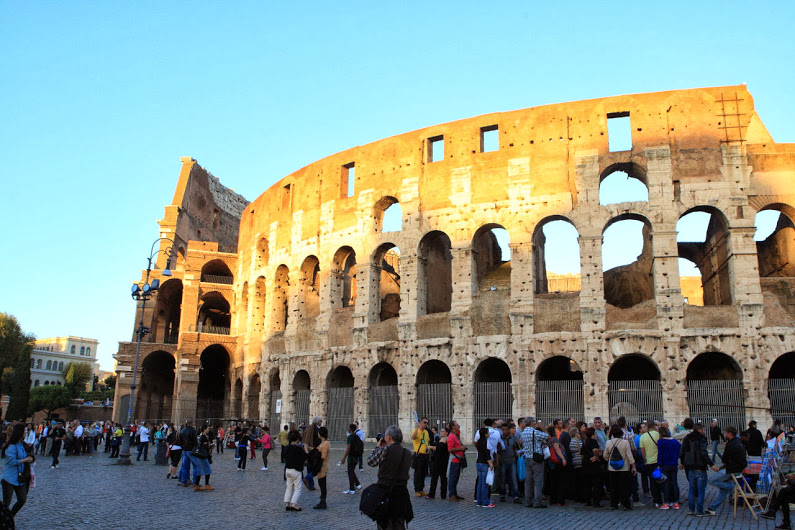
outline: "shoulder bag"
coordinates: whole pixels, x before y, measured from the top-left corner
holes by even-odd
[[[535,429],[533,429],[533,437],[532,458],[534,462],[539,463],[543,463],[545,458],[543,452],[540,453],[535,451],[536,446],[535,445]]]
[[[382,485],[375,483],[362,490],[359,508],[362,513],[370,518],[374,521],[382,517],[382,513],[387,509],[390,501],[389,494],[392,488],[392,484],[386,485]],[[398,470],[402,469],[408,449],[402,448],[402,454]]]
[[[614,441],[612,449],[610,451],[609,463],[610,467],[614,470],[621,470],[624,466],[624,460],[618,448],[618,441]],[[617,451],[619,453],[616,455]]]

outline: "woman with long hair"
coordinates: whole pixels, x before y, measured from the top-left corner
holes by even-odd
[[[479,507],[490,508],[496,507],[491,501],[489,495],[489,486],[486,481],[489,470],[493,470],[493,463],[487,441],[489,437],[489,429],[484,427],[479,430],[479,438],[475,443],[477,451],[476,469],[477,471],[477,489],[476,502]]]
[[[547,431],[549,438],[548,443],[551,455],[549,461],[549,480],[550,502],[555,505],[560,506],[565,506],[565,488],[566,484],[563,473],[563,467],[568,465],[566,458],[566,453],[561,444],[557,435],[557,431],[554,425],[547,425]]]
[[[24,505],[27,499],[30,473],[25,470],[26,466],[34,462],[36,457],[29,455],[23,443],[23,439],[25,435],[25,423],[15,423],[3,447],[6,455],[6,462],[1,481],[3,496],[3,502],[6,508],[10,507],[13,496],[15,493],[17,501],[11,510],[11,515],[15,516]]]
[[[322,461],[321,467],[316,477],[318,480],[320,491],[320,502],[312,508],[316,509],[326,509],[327,507],[326,501],[327,497],[327,475],[329,470],[330,454],[331,448],[328,439],[328,429],[322,426],[318,428],[318,435],[321,441],[321,442],[318,448]]]
[[[202,456],[196,458],[197,464],[197,469],[194,481],[194,491],[210,491],[215,489],[210,484],[211,467],[212,459],[212,445],[210,442],[210,426],[206,424],[202,428],[201,433],[198,438],[198,444],[201,446]],[[205,479],[205,484],[203,488],[200,484],[202,475]]]

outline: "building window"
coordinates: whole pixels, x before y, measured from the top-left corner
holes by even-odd
[[[42,360],[40,359],[38,359],[36,364],[36,368],[39,369],[43,368],[42,367]]]
[[[38,379],[34,381],[34,387],[38,387],[40,385],[40,381]]]
[[[444,159],[444,138],[443,134],[438,136],[427,138],[427,162],[436,162]]]
[[[630,115],[629,111],[621,111],[623,112],[607,113],[608,142],[609,152],[628,151],[632,149],[632,141]]]
[[[86,356],[90,356],[91,354],[91,349],[92,348],[88,347],[86,349]]]
[[[494,151],[499,151],[499,134],[498,125],[491,125],[493,126],[482,127],[480,130],[480,150],[482,153]]]
[[[73,345],[71,347],[71,354],[75,354],[76,352],[76,347],[77,346]]]
[[[63,362],[59,362],[58,366],[58,370],[62,372],[63,370]]]
[[[48,360],[46,364],[46,370],[52,370],[52,361],[50,360]]]
[[[80,350],[80,354],[81,356],[85,355],[85,347],[83,346],[81,346]]]
[[[30,364],[30,368],[33,369],[35,366],[35,359],[31,358]]]
[[[57,381],[56,384],[57,386],[61,386],[61,382],[59,381]]]
[[[49,386],[49,381],[45,380],[44,382],[44,386]]]
[[[342,166],[341,171],[341,183],[340,187],[341,193],[341,197],[353,197],[355,193],[355,162],[350,163]]]

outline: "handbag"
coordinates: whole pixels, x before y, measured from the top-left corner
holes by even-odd
[[[388,508],[390,500],[389,495],[392,489],[392,485],[383,485],[375,483],[370,485],[366,488],[362,490],[359,507],[360,512],[374,520],[383,518],[382,514]],[[397,469],[402,469],[403,463],[406,457],[407,450],[403,448],[400,464]]]
[[[525,480],[526,476],[526,468],[524,462],[524,460],[522,460],[517,467],[517,472],[518,480],[522,482]]]
[[[459,456],[458,456],[460,468],[462,470],[466,468],[468,464],[467,461],[465,453],[463,453]]]
[[[191,450],[191,454],[197,458],[206,459],[208,458],[208,454],[206,449],[202,444],[198,444]]]
[[[540,453],[533,451],[532,453],[532,458],[534,462],[539,463],[543,463],[543,462],[545,458],[545,454],[544,453]],[[535,449],[535,429],[533,429],[533,450]]]
[[[494,472],[493,468],[490,468],[486,476],[486,484],[490,486],[494,485]]]

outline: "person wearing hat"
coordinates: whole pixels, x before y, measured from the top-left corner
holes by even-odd
[[[761,432],[757,428],[757,421],[751,420],[748,425],[749,427],[747,431],[749,439],[746,445],[746,451],[749,456],[757,457],[761,457],[765,442]]]

